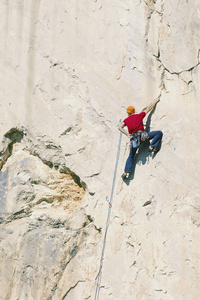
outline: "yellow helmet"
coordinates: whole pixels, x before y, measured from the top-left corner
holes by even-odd
[[[135,113],[135,108],[133,106],[129,106],[127,109],[127,113],[130,114],[131,114]]]

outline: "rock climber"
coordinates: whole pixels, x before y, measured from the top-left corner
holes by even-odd
[[[127,111],[128,116],[118,127],[118,129],[129,138],[130,138],[130,152],[126,162],[124,172],[121,177],[124,179],[128,179],[131,172],[134,156],[140,144],[140,140],[144,141],[147,140],[152,140],[149,147],[149,151],[155,153],[159,150],[158,146],[161,141],[163,134],[161,130],[149,132],[145,132],[144,128],[143,119],[155,106],[160,100],[158,96],[145,110],[138,114],[135,114],[135,108],[132,106],[128,106]],[[123,128],[127,125],[128,131],[128,132]]]

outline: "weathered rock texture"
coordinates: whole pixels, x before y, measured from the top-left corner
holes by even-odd
[[[0,0],[0,97],[0,223],[0,299],[5,300],[79,300],[94,299],[108,208],[106,197],[110,196],[118,144],[119,134],[117,127],[119,120],[126,117],[125,107],[134,105],[138,113],[160,94],[161,101],[147,119],[147,130],[161,129],[164,133],[161,151],[153,158],[147,150],[148,145],[143,145],[136,156],[130,182],[124,183],[120,178],[128,153],[128,139],[123,136],[104,258],[99,299],[104,300],[200,300],[200,254],[199,250],[200,230],[199,168],[200,90],[199,84],[200,74],[200,4],[198,0],[148,0],[122,1],[86,0],[82,1],[64,0]]]

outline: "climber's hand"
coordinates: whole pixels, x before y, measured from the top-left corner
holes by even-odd
[[[160,97],[157,97],[154,101],[155,104],[159,102],[160,101]]]

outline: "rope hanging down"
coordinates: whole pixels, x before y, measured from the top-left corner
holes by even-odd
[[[99,270],[97,280],[95,296],[94,300],[98,300],[99,296],[100,287],[101,281],[102,268],[104,255],[106,239],[108,228],[110,215],[111,211],[112,203],[113,196],[115,183],[116,177],[117,168],[118,164],[120,149],[121,139],[122,133],[120,132],[119,140],[118,144],[118,148],[116,160],[114,174],[112,186],[110,199],[108,203],[109,203],[109,205],[107,217],[106,227],[105,232],[103,245],[101,257]],[[121,123],[121,120],[120,121]]]

